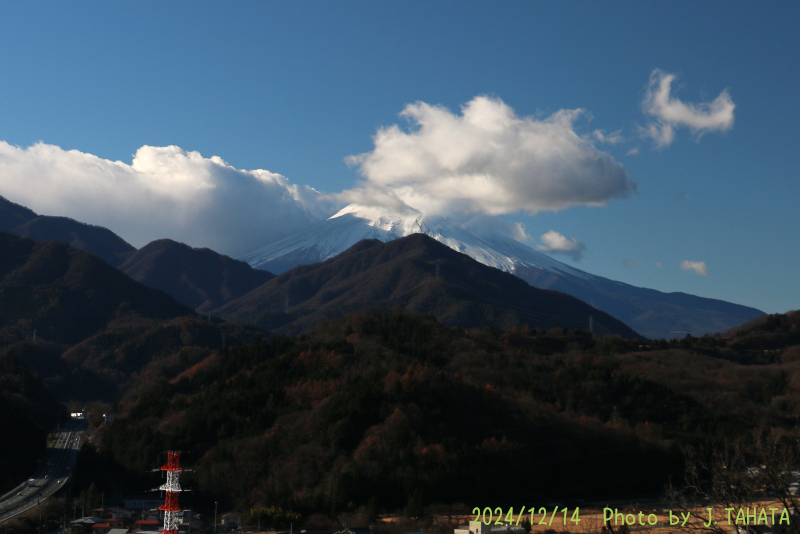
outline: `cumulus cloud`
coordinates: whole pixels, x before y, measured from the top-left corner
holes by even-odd
[[[538,245],[537,249],[544,252],[564,254],[572,258],[573,261],[580,261],[586,248],[583,243],[574,238],[568,238],[556,231],[551,230],[540,237],[542,244]]]
[[[625,197],[635,190],[636,184],[628,179],[625,169],[608,154],[597,149],[590,139],[577,135],[572,124],[582,114],[582,110],[562,110],[544,119],[520,117],[500,99],[479,95],[463,106],[460,116],[443,107],[420,102],[407,105],[400,115],[410,122],[408,130],[396,125],[380,128],[374,137],[374,149],[370,152],[346,158],[348,164],[357,166],[364,179],[357,187],[339,194],[338,199],[367,205],[394,206],[405,205],[427,215],[449,215],[471,213],[498,215],[523,211],[532,214],[545,210],[559,210],[579,205],[601,206],[611,199]]]
[[[176,146],[161,147],[143,146],[137,150],[130,165],[119,161],[112,161],[75,150],[66,151],[56,146],[38,143],[25,149],[0,141],[0,194],[41,214],[68,216],[81,221],[108,227],[136,246],[141,246],[154,239],[166,237],[195,246],[206,246],[223,253],[237,255],[285,236],[316,220],[330,215],[333,207],[332,200],[310,187],[291,184],[284,176],[264,170],[238,170],[218,157],[205,158],[198,152],[184,150]]]
[[[652,138],[658,147],[666,147],[673,142],[675,128],[686,127],[699,136],[708,132],[729,130],[733,126],[735,106],[728,91],[724,89],[714,101],[695,104],[685,103],[671,95],[672,84],[676,76],[655,68],[651,75],[642,105],[644,112],[655,118],[643,130],[643,134]]]
[[[680,269],[688,271],[692,271],[703,276],[708,276],[708,271],[705,262],[701,261],[695,261],[683,260],[680,264]]]

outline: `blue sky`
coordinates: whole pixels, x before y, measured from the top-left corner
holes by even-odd
[[[344,162],[348,156],[380,153],[374,139],[379,129],[399,125],[400,139],[423,143],[414,134],[440,123],[419,124],[398,115],[417,101],[449,110],[440,119],[449,125],[479,97],[511,111],[515,124],[536,127],[563,110],[583,109],[567,127],[580,157],[611,159],[635,188],[623,186],[608,194],[603,207],[573,201],[532,210],[505,203],[500,216],[523,224],[533,247],[547,245],[541,237],[552,230],[583,249],[553,256],[588,272],[636,285],[723,299],[775,313],[800,308],[800,248],[798,242],[800,184],[798,70],[800,6],[797,2],[395,2],[286,2],[5,3],[0,29],[0,194],[44,214],[65,215],[109,227],[139,247],[158,237],[170,237],[232,254],[286,234],[336,207],[327,195],[388,181],[386,172]],[[651,77],[675,75],[668,95],[674,107],[657,116],[644,110]],[[644,134],[652,124],[674,126],[669,144]],[[706,107],[719,98],[733,105],[728,118]],[[576,187],[593,188],[591,167]],[[560,166],[554,163],[545,169],[557,179]],[[485,209],[479,199],[471,198],[471,209]],[[442,185],[427,174],[423,185]],[[692,115],[682,119],[679,103]]]

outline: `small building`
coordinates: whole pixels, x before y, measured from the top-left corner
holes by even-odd
[[[241,515],[233,513],[229,513],[222,516],[221,520],[221,524],[227,527],[229,531],[238,529],[242,525]]]
[[[96,531],[92,528],[98,524],[102,524],[105,522],[104,518],[98,517],[83,517],[78,519],[77,519],[70,522],[69,531],[72,534],[88,534]]]

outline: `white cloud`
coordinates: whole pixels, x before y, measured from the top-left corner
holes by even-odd
[[[597,149],[591,141],[578,135],[573,128],[573,123],[583,110],[562,110],[542,120],[519,116],[501,100],[479,95],[463,106],[459,116],[445,108],[421,102],[407,105],[400,115],[412,123],[407,131],[396,125],[379,129],[374,138],[374,149],[370,152],[346,158],[348,164],[357,165],[365,180],[355,188],[337,195],[341,200],[396,208],[399,202],[425,214],[442,215],[477,213],[496,215],[523,211],[533,214],[545,210],[559,210],[578,205],[603,206],[609,199],[626,197],[636,186],[627,176],[625,169],[608,154]]]
[[[703,276],[708,276],[708,271],[705,262],[701,261],[693,261],[683,260],[680,264],[680,269],[688,271],[693,271]]]
[[[511,226],[511,237],[520,242],[526,242],[531,240],[533,238],[528,234],[524,223],[518,222],[514,222]]]
[[[610,144],[614,145],[620,143],[624,141],[622,134],[622,130],[619,130],[606,134],[604,130],[599,129],[593,131],[592,135],[598,142]]]
[[[0,141],[0,194],[41,214],[68,216],[81,221],[108,227],[136,246],[141,246],[154,239],[167,237],[195,246],[206,246],[223,253],[237,255],[289,234],[317,219],[329,216],[332,206],[330,199],[309,187],[292,184],[283,176],[265,170],[239,171],[218,157],[205,158],[198,152],[184,150],[176,146],[160,147],[143,146],[137,150],[130,165],[119,161],[111,161],[75,150],[66,151],[56,146],[39,143],[24,149]]]
[[[556,231],[551,230],[540,237],[542,244],[537,246],[537,249],[544,252],[557,253],[567,255],[577,262],[582,258],[583,252],[586,248],[583,243],[574,238],[568,238]]]
[[[623,266],[628,267],[633,267],[638,265],[638,261],[635,259],[630,258],[626,258],[622,260],[622,262]]]
[[[733,126],[735,106],[728,91],[724,89],[714,101],[695,104],[685,103],[671,95],[671,86],[676,77],[656,68],[651,74],[642,105],[644,112],[656,119],[647,125],[642,132],[645,136],[653,138],[657,146],[666,147],[674,141],[674,130],[679,127],[687,127],[699,136],[708,132],[729,130]]]

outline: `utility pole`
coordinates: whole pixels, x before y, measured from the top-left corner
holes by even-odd
[[[214,532],[218,531],[217,530],[217,507],[218,503],[219,502],[215,501],[214,521]]]

